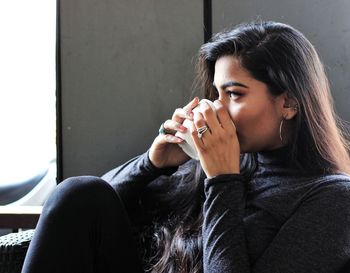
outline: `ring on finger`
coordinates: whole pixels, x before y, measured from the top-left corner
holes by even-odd
[[[164,123],[162,123],[159,129],[159,134],[163,135],[168,134],[173,134],[174,132],[173,130],[169,130],[165,128],[164,127]]]
[[[202,126],[197,129],[198,134],[198,138],[199,138],[201,139],[206,131],[208,130],[208,128],[205,124],[204,126]]]

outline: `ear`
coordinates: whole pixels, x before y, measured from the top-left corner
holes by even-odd
[[[297,100],[289,95],[287,91],[280,95],[280,103],[282,114],[284,118],[284,119],[289,120],[293,119],[295,117],[299,110],[299,106]]]

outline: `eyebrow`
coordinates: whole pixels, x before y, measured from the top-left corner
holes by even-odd
[[[237,86],[247,88],[249,87],[241,83],[234,81],[230,81],[225,83],[220,87],[223,89],[224,89],[231,86]],[[213,81],[213,86],[216,87],[215,83]]]

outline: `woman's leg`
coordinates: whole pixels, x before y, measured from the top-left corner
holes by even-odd
[[[22,273],[57,273],[80,273],[100,272],[107,273],[135,273],[142,272],[141,262],[131,230],[130,223],[119,196],[109,184],[100,178],[86,176],[70,178],[60,183],[45,204],[24,262]]]

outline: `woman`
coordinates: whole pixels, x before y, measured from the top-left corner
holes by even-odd
[[[314,47],[300,32],[287,25],[274,22],[242,24],[232,30],[219,33],[200,49],[198,65],[198,81],[202,83],[206,98],[214,101],[216,113],[206,104],[201,105],[201,113],[191,111],[198,103],[197,97],[183,108],[175,110],[173,116],[162,125],[162,130],[146,153],[109,172],[100,179],[92,177],[71,178],[60,184],[46,204],[28,252],[22,272],[200,272],[208,273],[285,272],[346,272],[346,264],[350,257],[350,164],[347,141],[338,128],[326,75]],[[178,145],[183,140],[174,134],[190,130],[200,161],[191,160]],[[185,119],[193,120],[191,128],[187,129],[181,125]],[[208,128],[204,133],[198,134],[198,128]]]

